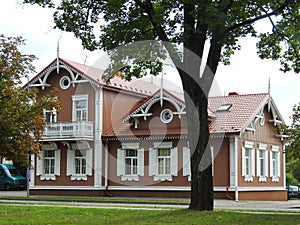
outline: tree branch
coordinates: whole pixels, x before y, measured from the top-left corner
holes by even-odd
[[[281,12],[289,5],[290,1],[291,0],[286,0],[284,4],[279,7],[271,12],[248,20],[246,20],[240,23],[238,23],[226,29],[222,35],[225,36],[230,32],[240,27],[247,26],[245,25],[253,24],[253,23],[262,19],[264,19],[272,16],[277,15]]]

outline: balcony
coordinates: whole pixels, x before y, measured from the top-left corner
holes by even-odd
[[[77,139],[84,140],[92,140],[94,135],[93,134],[93,122],[89,121],[83,121],[79,122],[65,122],[47,123],[46,126],[43,136],[43,140],[79,140]]]

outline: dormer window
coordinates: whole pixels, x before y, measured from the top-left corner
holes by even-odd
[[[217,112],[224,112],[229,110],[232,106],[232,104],[222,104],[217,110]]]

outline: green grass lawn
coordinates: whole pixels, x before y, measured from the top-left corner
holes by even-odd
[[[246,224],[248,225],[253,224],[257,225],[264,224],[300,224],[300,213],[288,214],[282,214],[281,212],[269,214],[260,214],[245,212],[240,213],[228,210],[216,210],[212,212],[202,212],[192,211],[185,209],[157,210],[136,210],[87,208],[80,208],[49,206],[22,206],[18,206],[0,205],[0,224],[19,224],[17,225],[26,224],[54,224],[76,224],[74,225],[85,224],[91,225],[96,224],[107,224],[111,225],[126,224],[180,224],[184,225],[193,224]]]

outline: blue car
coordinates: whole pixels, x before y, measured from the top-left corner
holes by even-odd
[[[292,185],[287,185],[286,189],[288,190],[288,199],[295,198],[300,198],[300,190],[298,186]]]

